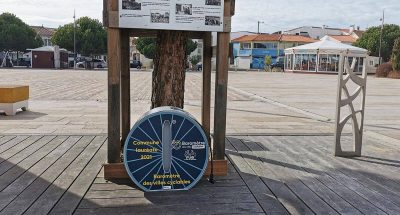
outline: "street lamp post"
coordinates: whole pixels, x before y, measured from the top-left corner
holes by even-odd
[[[74,17],[73,15],[74,21],[74,69],[76,69],[76,62],[77,58],[76,49],[76,19],[75,8],[74,11]]]
[[[265,22],[258,21],[258,28],[257,33],[260,34],[260,24]]]
[[[379,53],[379,65],[383,64],[382,63],[382,58],[381,54],[382,50],[383,34],[384,28],[385,15],[385,11],[383,9],[383,15],[381,19],[379,20],[382,21],[381,29],[380,38]]]

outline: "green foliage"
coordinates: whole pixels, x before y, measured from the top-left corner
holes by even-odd
[[[267,55],[266,57],[265,55],[265,64],[268,68],[272,63],[272,59],[271,56]]]
[[[393,70],[396,71],[400,71],[400,37],[398,38],[397,38],[394,44],[392,55],[391,62],[392,60]]]
[[[188,56],[189,55],[194,51],[197,49],[198,45],[198,43],[196,42],[194,42],[190,39],[188,39],[187,44],[186,51]]]
[[[362,36],[354,45],[368,50],[370,51],[372,56],[379,56],[380,37],[381,31],[381,26],[375,26],[377,27],[372,27],[367,30]],[[392,24],[384,25],[382,41],[382,57],[385,62],[389,61],[390,59],[395,40],[400,37],[400,26]]]
[[[156,38],[138,38],[136,41],[136,46],[137,50],[147,58],[149,59],[153,59],[155,58],[156,46],[157,42]],[[188,55],[194,51],[197,47],[197,42],[193,42],[193,41],[189,39],[187,42],[186,52]]]
[[[201,56],[199,55],[194,55],[190,57],[189,60],[192,65],[195,66],[201,61]]]
[[[153,59],[155,58],[156,46],[156,39],[154,38],[138,38],[136,41],[136,46],[137,50],[147,58],[149,59]]]
[[[35,48],[39,47],[43,45],[43,41],[41,39],[32,28],[31,28],[20,19],[14,15],[9,13],[4,13],[0,15],[0,51],[19,51],[23,52],[30,48]]]
[[[102,25],[98,20],[87,17],[82,17],[76,21],[76,48],[77,52],[87,56],[105,54],[107,51],[107,34],[105,29]],[[68,50],[73,51],[74,49],[74,24],[70,23],[63,26],[59,27],[53,36],[52,40],[53,44],[57,45]]]

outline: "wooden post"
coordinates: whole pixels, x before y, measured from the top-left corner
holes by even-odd
[[[158,30],[148,29],[119,29],[119,23],[118,0],[103,0],[104,8],[103,19],[104,26],[108,28],[108,54],[109,58],[108,81],[108,164],[104,165],[104,175],[106,179],[129,178],[121,161],[121,126],[122,128],[122,144],[125,141],[130,129],[131,124],[130,117],[131,106],[130,99],[130,88],[129,35],[153,37],[157,35]],[[234,8],[235,0],[224,0],[225,4],[224,11],[224,33],[218,33],[217,62],[217,68],[215,88],[214,139],[214,175],[219,176],[225,176],[227,173],[227,162],[225,159],[225,150],[227,95],[228,74],[229,64],[228,65],[230,35],[231,17],[234,13]],[[203,85],[202,110],[202,124],[208,136],[210,137],[211,76],[212,40],[210,32],[204,32],[195,31],[189,32],[190,38],[204,38]],[[206,175],[210,174],[211,170],[209,165]]]
[[[121,151],[120,136],[120,90],[121,68],[121,30],[117,28],[108,28],[108,95],[108,163],[117,163],[121,162],[120,155]],[[109,11],[114,11],[118,10],[118,1],[113,0],[109,0],[107,6]]]
[[[215,100],[214,123],[214,152],[216,160],[225,160],[225,149],[226,127],[227,101],[228,74],[229,66],[229,54],[230,32],[218,32],[217,35],[217,53],[216,70],[215,93]],[[225,0],[224,17],[231,17],[231,0]]]
[[[129,29],[121,29],[122,33],[121,34],[121,109],[122,113],[121,118],[122,123],[121,127],[122,131],[121,146],[122,148],[130,131],[131,127],[131,111],[130,88],[130,44]]]
[[[203,42],[203,76],[202,109],[202,125],[205,131],[209,141],[210,145],[211,145],[210,126],[211,122],[210,123],[211,115],[210,117],[211,103],[211,73],[212,67],[211,63],[212,59],[212,37],[211,32],[206,32],[204,33]]]

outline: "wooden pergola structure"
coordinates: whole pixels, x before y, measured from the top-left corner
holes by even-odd
[[[105,179],[129,178],[122,163],[121,156],[122,145],[125,141],[131,129],[130,72],[130,37],[155,37],[160,30],[138,29],[131,29],[119,28],[119,9],[118,0],[103,0],[104,7],[103,18],[104,26],[108,28],[108,119],[108,162],[104,167]],[[227,162],[225,159],[225,148],[226,126],[228,73],[229,65],[229,49],[231,26],[231,18],[234,14],[235,8],[235,0],[224,0],[224,31],[217,33],[216,68],[215,91],[214,128],[213,138],[214,160],[214,175],[227,175]],[[212,37],[211,32],[191,31],[188,36],[192,39],[201,39],[204,41],[203,56],[203,69],[202,116],[201,123],[206,133],[211,141],[211,76],[213,51],[212,46]]]

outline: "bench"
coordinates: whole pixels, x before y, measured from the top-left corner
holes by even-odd
[[[17,109],[21,108],[23,112],[24,111],[28,110],[29,90],[29,86],[11,85],[0,85],[0,110],[4,111],[6,115],[14,115],[17,113]]]

